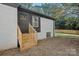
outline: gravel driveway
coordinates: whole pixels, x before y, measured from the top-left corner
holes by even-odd
[[[79,38],[74,38],[60,37],[55,37],[57,38],[52,38],[38,41],[38,45],[30,49],[25,51],[26,52],[19,52],[19,49],[17,48],[3,51],[0,52],[0,55],[4,55],[5,57],[5,55],[18,56],[75,56],[79,55]]]

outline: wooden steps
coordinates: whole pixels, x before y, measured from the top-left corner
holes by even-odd
[[[23,47],[22,45],[22,50],[26,50],[34,46],[35,45],[37,45],[37,41],[34,39],[33,38],[32,34],[23,34],[22,38],[23,37],[22,41],[23,39],[22,43]]]
[[[29,33],[23,33],[25,34],[21,33],[20,28],[18,28],[18,37],[20,45],[20,50],[23,51],[28,49],[36,45],[37,45],[37,33],[34,28],[30,25],[29,26]]]

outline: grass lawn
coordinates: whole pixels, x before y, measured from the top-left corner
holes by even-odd
[[[73,37],[79,38],[79,35],[72,34],[68,34],[56,32],[55,35],[55,37],[60,37],[58,36],[62,37],[60,36],[64,37],[68,37],[75,38]]]
[[[70,34],[74,34],[79,35],[79,30],[72,30],[60,29],[55,29],[55,32],[59,33]]]

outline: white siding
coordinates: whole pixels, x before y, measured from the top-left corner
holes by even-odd
[[[13,48],[17,47],[17,8],[14,8],[6,5],[0,4],[0,50],[9,49],[9,48]]]
[[[41,22],[41,32],[38,33],[38,39],[42,39],[46,38],[46,32],[51,32],[51,34],[52,38],[54,34],[53,33],[53,20],[52,20],[45,18],[41,18],[43,17],[40,18],[41,20],[40,24]]]

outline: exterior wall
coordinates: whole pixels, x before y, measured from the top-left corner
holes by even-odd
[[[44,39],[46,38],[46,32],[51,32],[51,35],[53,38],[54,34],[54,29],[53,20],[52,20],[45,18],[41,18],[43,17],[40,18],[41,22],[40,20],[41,26],[40,24],[41,30],[41,32],[38,32],[38,39],[41,39],[39,40]]]
[[[1,4],[0,5],[0,50],[9,49],[9,48],[13,48],[17,47],[17,8],[16,8],[9,6]]]

